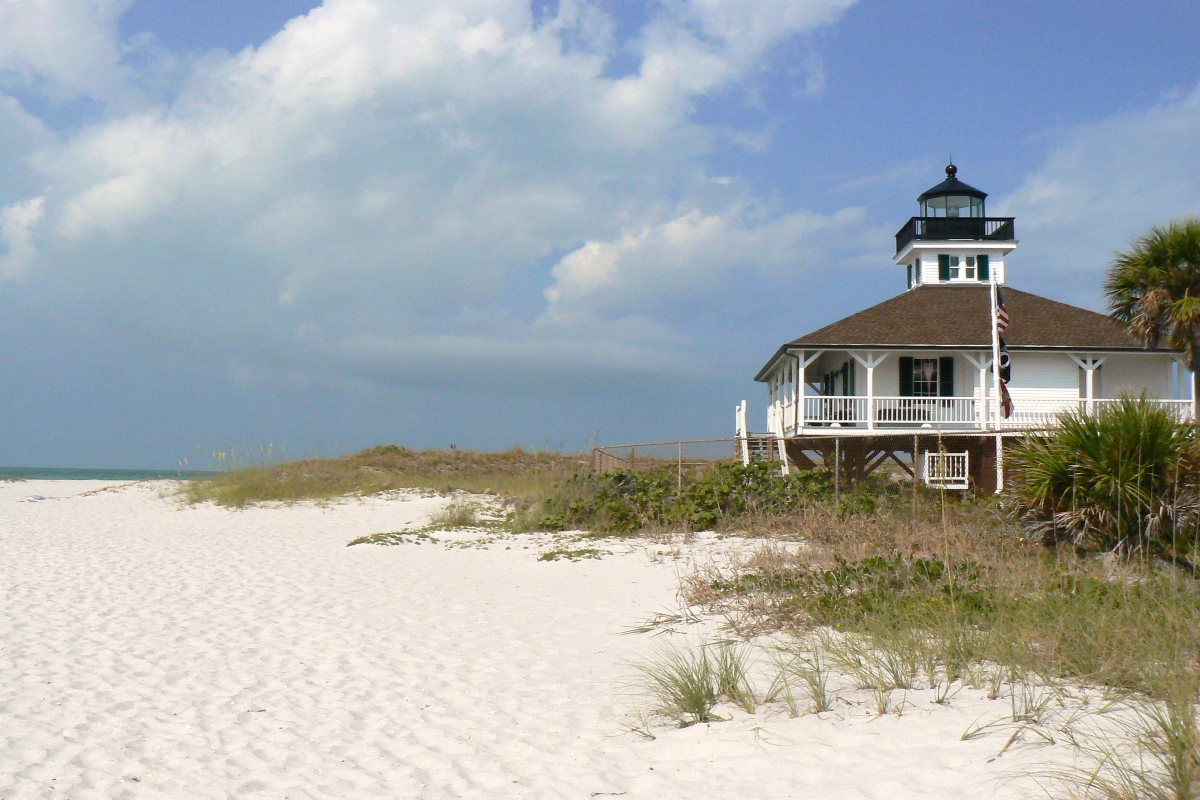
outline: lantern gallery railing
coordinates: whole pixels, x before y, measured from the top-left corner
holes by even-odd
[[[913,217],[896,233],[896,252],[898,253],[913,240],[939,241],[974,240],[1015,241],[1015,218],[961,217]]]
[[[799,408],[794,402],[782,403],[769,409],[769,426],[774,435],[796,435],[800,432],[818,433],[825,429],[864,428],[886,430],[909,429],[990,430],[995,428],[995,401],[982,402],[976,397],[876,397],[871,400],[862,396],[806,396]],[[1029,399],[1017,398],[1011,416],[1000,421],[1001,430],[1044,429],[1056,424],[1058,414],[1065,411],[1096,411],[1114,399]],[[1155,400],[1182,421],[1192,420],[1192,402],[1188,400]]]

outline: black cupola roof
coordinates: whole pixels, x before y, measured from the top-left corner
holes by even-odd
[[[967,196],[982,199],[986,198],[987,194],[958,180],[956,176],[957,168],[954,164],[950,164],[945,169],[947,177],[944,181],[921,194],[918,198],[918,202],[923,203],[932,198],[952,195]]]

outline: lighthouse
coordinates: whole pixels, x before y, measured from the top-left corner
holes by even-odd
[[[897,296],[819,327],[780,346],[754,378],[767,388],[767,431],[750,434],[745,401],[736,407],[736,432],[744,461],[762,453],[781,454],[783,470],[835,465],[840,474],[852,481],[886,466],[929,482],[928,464],[933,458],[940,486],[995,491],[1002,485],[1000,458],[1006,439],[1054,427],[1063,411],[1094,413],[1124,394],[1145,394],[1182,420],[1191,420],[1192,404],[1184,394],[1191,381],[1181,351],[1146,347],[1112,317],[1015,288],[1008,272],[1008,258],[1017,248],[1014,217],[988,217],[984,192],[959,180],[953,163],[945,168],[945,179],[917,197],[919,215],[909,218],[896,233],[893,263],[902,267],[908,284]],[[1012,378],[1002,392],[992,367],[997,357],[998,285],[1003,287],[1006,351]],[[1096,264],[1097,282],[1103,266]]]

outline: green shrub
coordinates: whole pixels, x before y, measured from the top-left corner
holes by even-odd
[[[1016,512],[1030,530],[1048,541],[1064,539],[1084,549],[1119,549],[1127,553],[1147,546],[1155,552],[1176,555],[1194,532],[1196,520],[1196,490],[1200,473],[1195,427],[1180,425],[1168,411],[1142,397],[1124,397],[1092,416],[1082,411],[1061,414],[1058,427],[1050,433],[1025,437],[1014,450],[1011,457],[1012,493]]]
[[[818,468],[782,476],[778,463],[755,462],[747,466],[735,463],[718,463],[698,474],[684,473],[681,487],[676,467],[666,466],[645,471],[579,475],[562,484],[542,505],[541,527],[549,530],[582,529],[605,533],[625,534],[652,527],[677,526],[691,530],[712,529],[722,522],[741,518],[792,513],[832,495],[832,485],[825,470]],[[874,508],[871,500],[858,500],[854,510]]]

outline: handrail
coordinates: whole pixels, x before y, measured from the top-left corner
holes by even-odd
[[[896,252],[898,253],[913,240],[945,241],[952,240],[1015,241],[1015,218],[981,217],[911,217],[896,234]]]
[[[992,430],[995,426],[995,398],[986,398],[986,402],[977,396],[919,397],[874,396],[869,407],[866,396],[810,395],[804,398],[804,412],[798,423],[785,425],[785,431],[795,435],[801,430],[812,430],[824,428],[871,427],[881,430],[891,430],[946,425],[959,429]],[[1016,398],[1013,416],[999,421],[1001,430],[1040,429],[1055,425],[1059,413],[1072,410],[1087,410],[1094,413],[1104,405],[1118,401],[1110,398],[1096,398],[1090,402],[1082,398]],[[1192,400],[1160,399],[1155,401],[1183,422],[1192,418]]]

